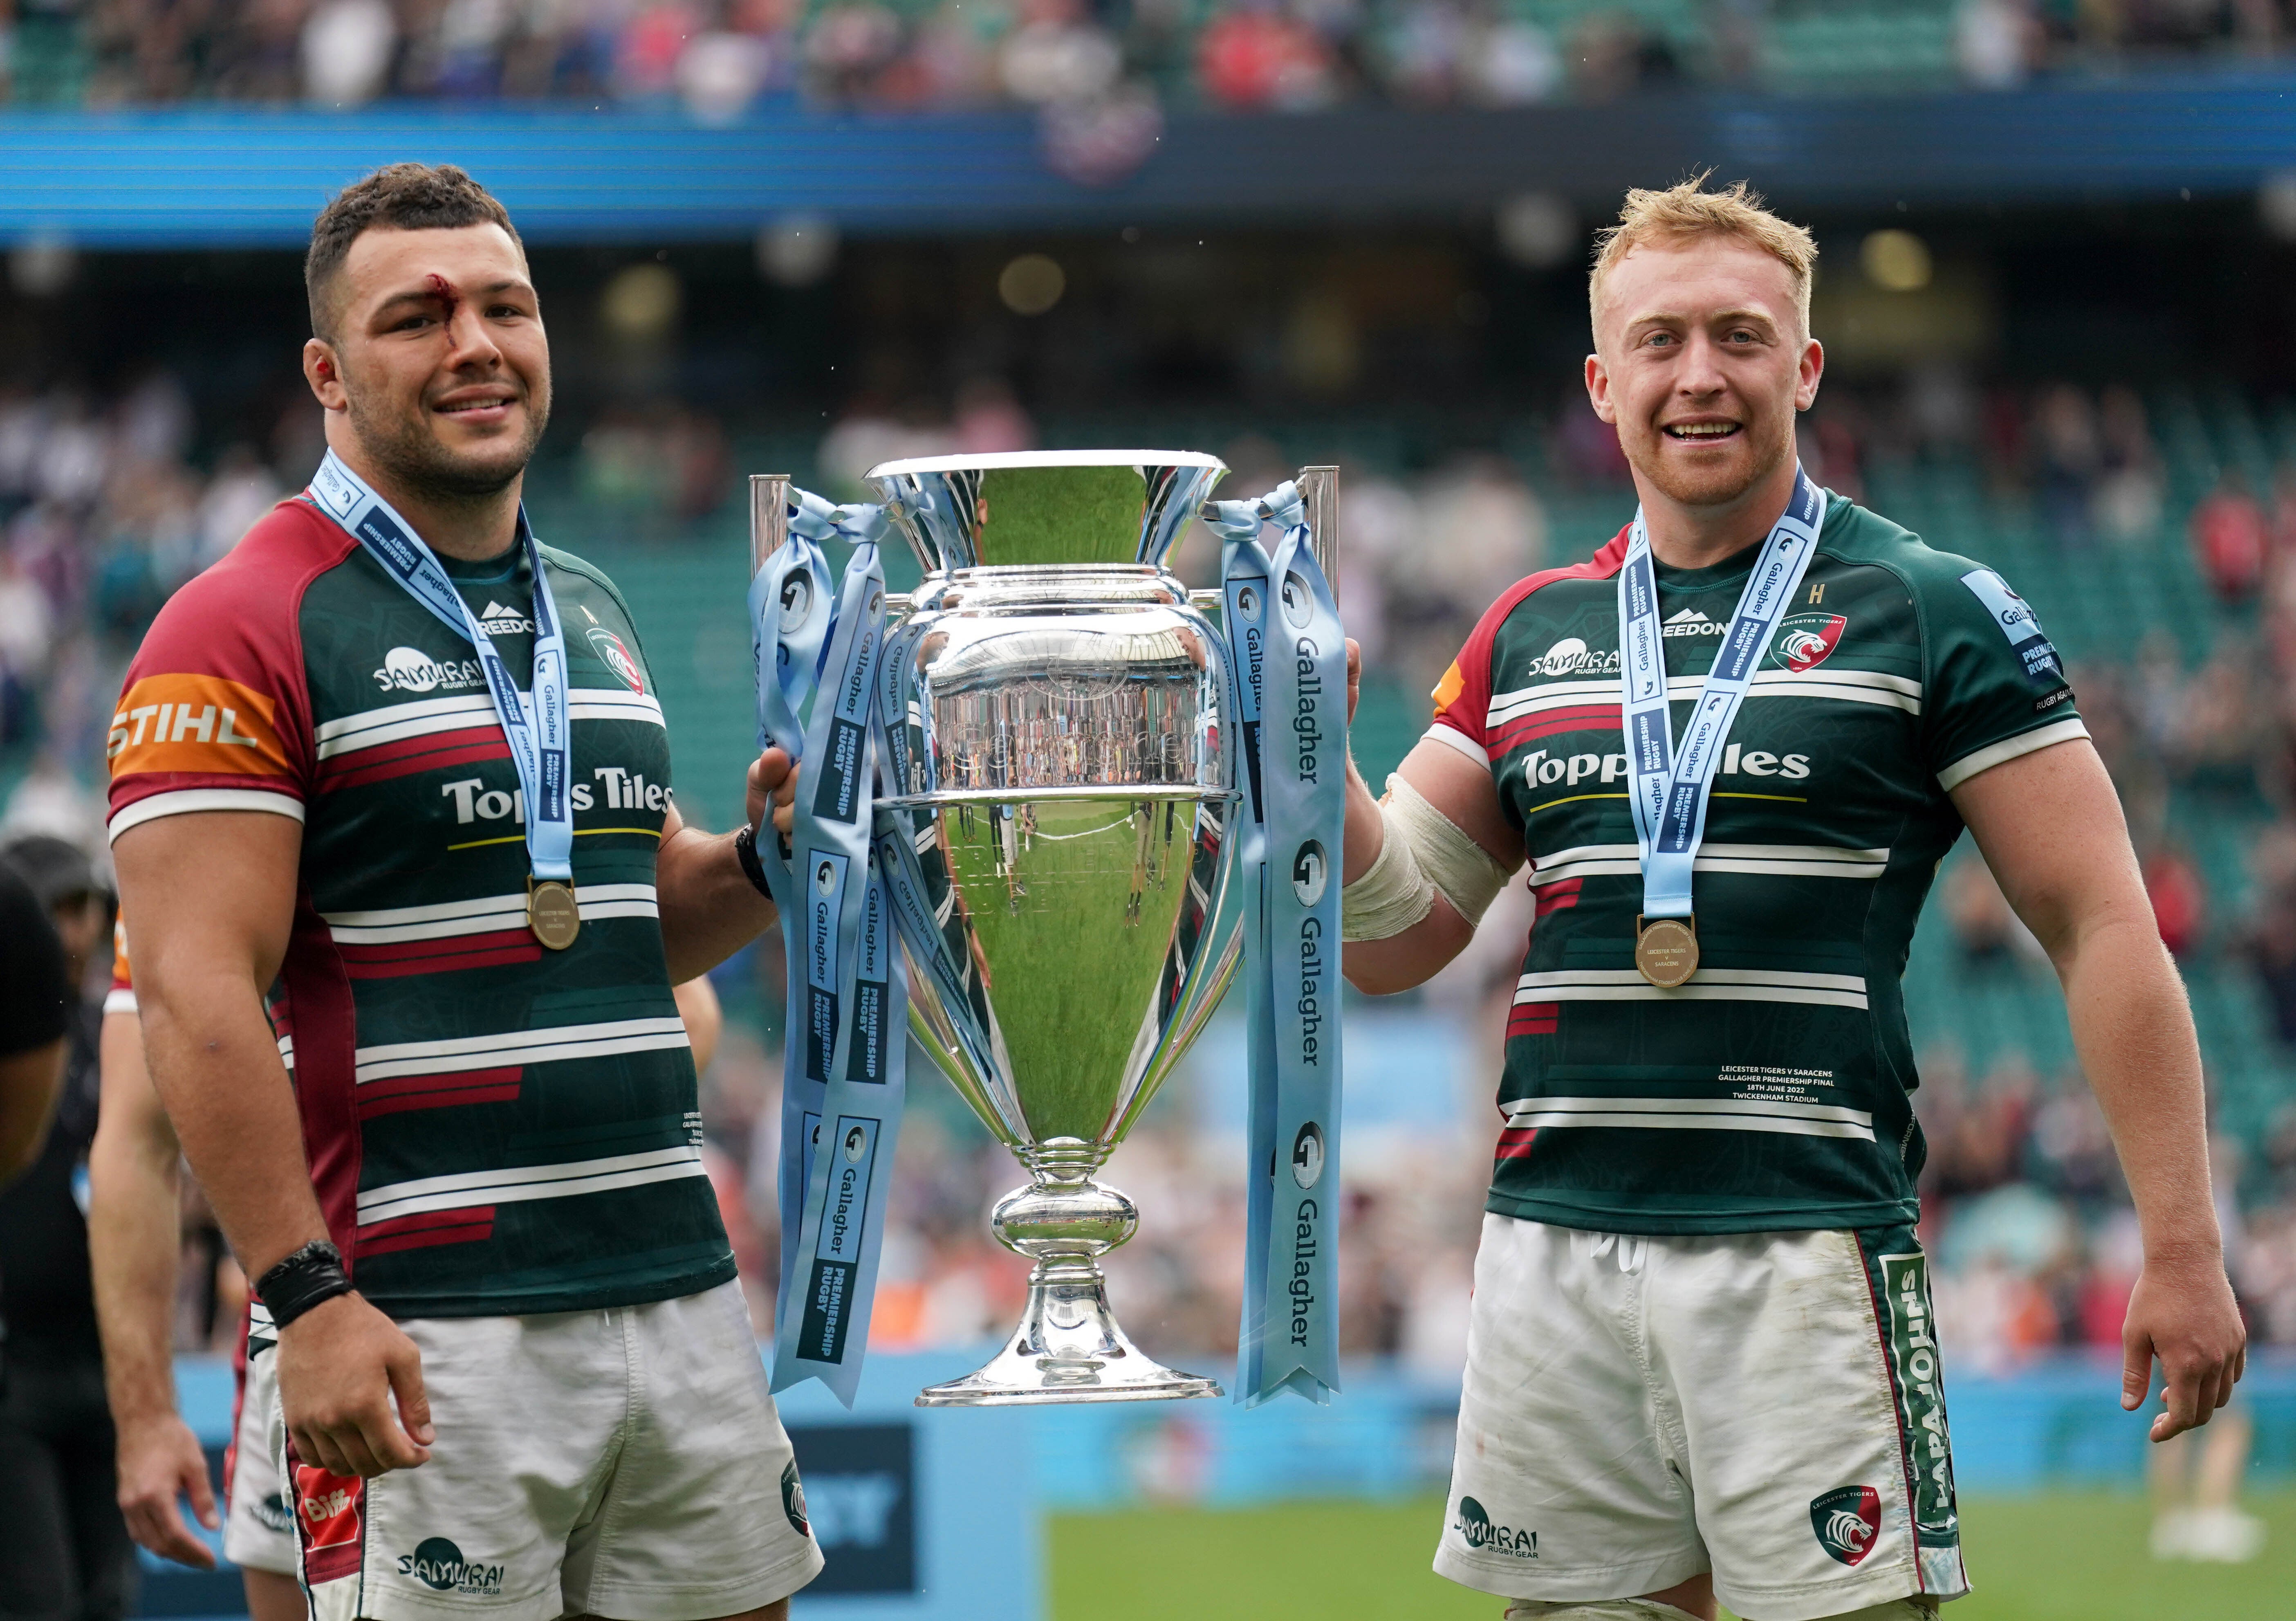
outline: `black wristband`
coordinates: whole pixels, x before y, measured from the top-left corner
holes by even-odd
[[[324,1301],[351,1291],[354,1287],[342,1263],[340,1253],[332,1242],[317,1239],[299,1248],[265,1272],[255,1287],[255,1293],[270,1313],[276,1327],[282,1329]]]
[[[770,900],[772,893],[766,873],[755,847],[752,829],[746,825],[737,829],[734,836],[734,845],[742,870],[756,890]]]

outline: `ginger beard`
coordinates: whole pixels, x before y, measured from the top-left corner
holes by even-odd
[[[1638,482],[1679,508],[1726,512],[1796,457],[1795,416],[1815,399],[1823,352],[1805,336],[1792,274],[1764,251],[1726,239],[1705,238],[1673,246],[1637,247],[1613,267],[1604,284],[1598,318],[1598,353],[1588,359],[1588,381],[1598,414],[1612,423]]]

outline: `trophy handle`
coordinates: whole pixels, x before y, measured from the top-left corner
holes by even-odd
[[[1301,496],[1310,530],[1312,549],[1336,606],[1339,594],[1339,468],[1335,465],[1311,465],[1300,468],[1294,479]]]
[[[786,543],[788,536],[788,496],[792,476],[786,473],[758,473],[750,475],[751,565],[753,573]]]

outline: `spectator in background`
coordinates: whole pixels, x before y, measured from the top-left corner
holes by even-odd
[[[33,1163],[44,1145],[51,1113],[63,1074],[74,1004],[73,983],[63,947],[36,893],[7,865],[0,862],[0,1187],[4,1187]]]
[[[2044,389],[2034,405],[2031,440],[2037,460],[2034,473],[2035,493],[2044,527],[2068,550],[2084,547],[2093,533],[2093,486],[2103,460],[2095,409],[2083,390],[2061,383]]]
[[[2207,921],[2207,892],[2197,868],[2185,854],[2170,846],[2156,847],[2141,863],[2144,883],[2163,943],[2180,962],[2189,958],[2205,938]]]
[[[1004,454],[1033,448],[1037,442],[1036,426],[1007,383],[1001,377],[984,375],[969,379],[957,390],[953,430],[955,450],[964,454]]]
[[[1461,457],[1427,479],[1419,496],[1417,539],[1404,567],[1390,581],[1390,605],[1402,642],[1406,624],[1409,642],[1396,648],[1413,691],[1428,691],[1488,604],[1543,564],[1548,532],[1544,508],[1509,462],[1494,455]]]
[[[2029,962],[2044,958],[2038,942],[2012,909],[1986,862],[1965,855],[1949,868],[1945,895],[1946,909],[1964,968],[1976,972],[1988,972],[2013,965],[2019,957]]]
[[[2221,1431],[2202,1436],[2179,1436],[2153,1451],[2147,1460],[2154,1516],[2150,1542],[2153,1559],[2245,1564],[2262,1553],[2267,1538],[2265,1522],[2240,1510],[2236,1501],[2252,1447],[2255,1423],[2248,1403],[2237,1399],[2218,1416],[2231,1420]],[[2219,1217],[2236,1286],[2245,1288],[2251,1249],[2232,1192],[2240,1183],[2238,1147],[2220,1133],[2211,1138],[2211,1173],[2218,1192]]]
[[[1196,68],[1204,94],[1217,105],[1239,110],[1302,110],[1324,104],[1335,98],[1336,87],[1330,55],[1321,37],[1268,0],[1248,0],[1218,16],[1206,28],[1197,45]]]
[[[2106,388],[2101,396],[2099,415],[2101,446],[2100,474],[2093,498],[2094,518],[2099,530],[2110,539],[2124,543],[2152,539],[2161,522],[2164,485],[2162,468],[2142,399],[2134,390],[2121,383]]]
[[[201,570],[227,555],[253,524],[267,514],[287,493],[250,446],[238,443],[226,449],[196,510],[199,549],[195,562]]]
[[[31,720],[38,686],[46,673],[53,633],[53,616],[45,594],[10,550],[0,549],[0,746],[32,735]]]
[[[1568,482],[1582,488],[1616,489],[1628,484],[1628,465],[1614,432],[1596,416],[1587,400],[1583,388],[1570,384],[1560,402],[1553,446],[1560,473]]]
[[[100,999],[83,995],[91,961],[111,925],[111,907],[84,852],[62,840],[35,835],[0,848],[13,885],[30,893],[53,924],[70,991],[63,1082],[53,1120],[33,1164],[0,1195],[0,1607],[55,1621],[119,1621],[134,1601],[135,1553],[115,1498],[114,1433],[108,1408],[80,1190],[98,1115]],[[21,928],[24,918],[0,917],[0,930]]]
[[[2203,576],[2219,599],[2228,602],[2244,601],[2254,594],[2262,581],[2269,553],[2269,532],[2265,514],[2239,473],[2228,471],[2221,476],[2214,490],[2195,507],[2187,527],[2194,558]]]

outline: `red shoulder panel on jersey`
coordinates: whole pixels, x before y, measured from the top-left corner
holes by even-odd
[[[294,815],[312,791],[316,749],[299,625],[301,600],[311,581],[341,562],[357,542],[300,501],[287,501],[256,523],[227,556],[185,585],[162,608],[130,666],[108,740],[111,834],[173,810],[275,808]]]
[[[1491,695],[1491,659],[1496,634],[1510,614],[1536,591],[1562,580],[1610,578],[1622,567],[1630,528],[1624,528],[1585,563],[1536,572],[1505,590],[1483,616],[1433,692],[1435,721],[1459,733],[1488,749],[1488,716]]]

